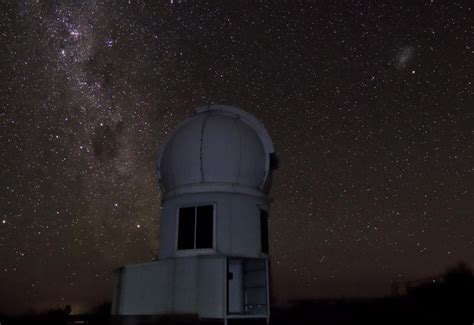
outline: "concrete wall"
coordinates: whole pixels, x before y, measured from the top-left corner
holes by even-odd
[[[194,252],[186,252],[176,251],[177,219],[177,212],[179,207],[184,206],[207,204],[215,204],[216,208],[216,221],[215,228],[216,234],[215,251],[205,253],[221,255],[255,257],[260,257],[264,256],[261,252],[260,229],[260,207],[266,206],[264,199],[248,195],[233,193],[196,193],[194,194],[185,194],[175,197],[169,199],[164,202],[161,218],[160,237],[160,258],[165,258],[183,255],[193,255],[204,254],[197,250]]]

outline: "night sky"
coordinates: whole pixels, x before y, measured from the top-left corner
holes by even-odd
[[[125,264],[148,261],[157,256],[159,244],[160,198],[154,167],[157,150],[167,133],[198,106],[215,103],[235,105],[253,114],[265,124],[279,154],[280,168],[275,172],[270,219],[273,294],[279,302],[302,297],[371,296],[389,294],[392,281],[402,282],[438,274],[462,260],[474,268],[474,240],[473,145],[474,135],[472,1],[392,1],[385,5],[377,1],[339,1],[335,4],[305,1],[187,1],[105,1],[3,1],[0,10],[1,187],[0,192],[0,312],[15,312],[72,305],[74,312],[83,312],[104,301],[111,301],[114,281],[113,270]]]

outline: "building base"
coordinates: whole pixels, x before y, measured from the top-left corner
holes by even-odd
[[[157,323],[169,324],[179,323],[188,324],[223,321],[227,324],[236,323],[254,323],[253,319],[268,322],[269,314],[269,304],[268,267],[267,258],[232,257],[215,255],[199,255],[187,257],[171,258],[147,263],[125,266],[118,271],[118,279],[112,309],[115,324],[140,324]]]

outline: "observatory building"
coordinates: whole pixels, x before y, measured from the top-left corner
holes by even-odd
[[[163,143],[158,152],[157,171],[162,198],[159,259],[151,262],[124,266],[117,271],[118,275],[111,313],[121,319],[130,319],[134,323],[141,318],[153,318],[162,315],[188,315],[204,320],[209,319],[220,320],[225,323],[238,318],[254,318],[269,319],[269,259],[268,226],[269,193],[273,168],[276,164],[272,141],[262,124],[251,115],[235,107],[222,105],[211,105],[196,109],[196,114],[180,123]]]

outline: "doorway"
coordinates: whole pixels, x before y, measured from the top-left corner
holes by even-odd
[[[243,260],[236,260],[232,259],[234,260],[229,260],[228,267],[228,314],[243,314]]]
[[[241,258],[239,259],[229,259],[227,273],[227,309],[229,315],[267,315],[268,311],[268,297],[267,266],[266,259],[250,258]]]

